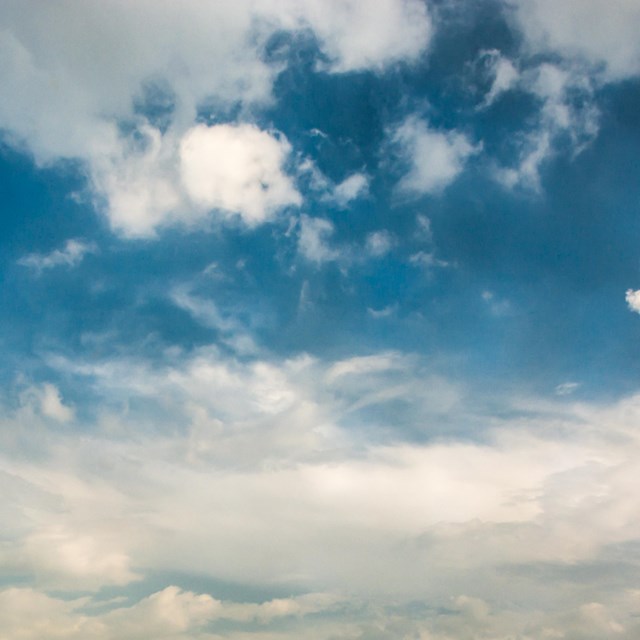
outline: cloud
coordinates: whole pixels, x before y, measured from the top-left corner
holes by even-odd
[[[514,636],[523,628],[586,629],[591,618],[619,623],[631,639],[633,628],[622,604],[636,572],[620,573],[620,552],[629,568],[634,566],[640,510],[634,497],[640,444],[637,433],[640,399],[635,395],[613,404],[581,403],[536,398],[492,397],[488,402],[476,395],[466,396],[458,384],[434,373],[418,356],[389,351],[325,362],[305,355],[288,360],[225,357],[210,347],[159,364],[142,360],[109,360],[93,363],[50,361],[80,387],[88,383],[101,411],[82,433],[50,432],[43,439],[36,418],[4,412],[0,464],[5,491],[0,506],[5,528],[0,562],[5,575],[17,575],[48,590],[98,590],[102,584],[127,595],[127,583],[146,575],[192,574],[241,583],[247,578],[260,585],[295,585],[295,592],[348,592],[355,619],[347,606],[334,611],[341,625],[363,624],[359,602],[395,602],[393,612],[383,606],[376,614],[389,639],[416,629],[417,619],[402,608],[419,600],[453,611],[444,618],[427,611],[417,627],[437,638],[461,637],[463,630],[479,628],[486,638]],[[256,633],[272,619],[331,608],[335,600],[286,598],[256,604],[219,602],[214,596],[167,587],[129,607],[100,605],[95,614],[70,604],[68,610],[32,591],[9,594],[34,600],[53,625],[75,619],[78,637],[148,637],[190,638],[218,630],[207,625],[224,618],[253,625],[242,633]],[[0,627],[9,638],[16,628],[35,637],[37,615],[10,616],[19,606],[0,608]],[[608,599],[572,618],[566,616],[593,601],[584,597],[591,570]],[[38,448],[38,464],[21,454],[26,445]],[[435,438],[428,434],[445,423],[447,436]],[[293,635],[308,623],[301,618],[290,628]]]
[[[303,3],[301,10],[302,18],[319,36],[330,61],[328,67],[335,72],[346,72],[368,68],[379,69],[401,60],[414,59],[424,52],[431,39],[433,30],[426,3],[415,0],[379,0],[374,7],[360,1],[320,0],[311,0]]]
[[[625,299],[630,310],[635,312],[640,313],[640,290],[636,290],[628,289],[625,295]]]
[[[481,53],[481,58],[493,77],[491,87],[484,99],[482,106],[485,108],[492,105],[502,94],[517,86],[520,74],[510,59],[504,57],[498,50],[493,49]]]
[[[189,313],[196,321],[204,326],[219,331],[221,342],[229,347],[239,354],[256,354],[258,349],[251,335],[243,324],[231,314],[222,313],[213,300],[202,298],[193,294],[188,286],[180,286],[171,291],[170,298],[175,305]]]
[[[409,165],[409,169],[399,183],[400,191],[417,195],[441,192],[461,173],[468,158],[478,150],[463,135],[456,132],[442,132],[433,130],[424,122],[416,117],[409,117],[392,134],[392,142],[398,146],[402,157]]]
[[[320,218],[311,218],[303,214],[300,219],[300,227],[298,241],[298,251],[304,258],[319,265],[325,262],[337,260],[340,256],[340,252],[329,245],[328,241],[334,232],[334,225],[328,220]]]
[[[393,246],[394,240],[392,235],[387,230],[381,230],[379,231],[372,232],[367,235],[365,243],[365,249],[367,254],[373,257],[381,257],[387,254]]]
[[[65,266],[71,268],[80,264],[86,255],[96,253],[98,247],[93,243],[84,241],[80,239],[68,239],[62,249],[57,249],[47,254],[43,254],[35,253],[24,256],[18,260],[18,264],[32,269],[39,274],[46,270],[61,266]]]
[[[351,243],[338,244],[330,242],[336,228],[331,221],[321,218],[311,218],[303,214],[299,220],[298,253],[309,261],[314,263],[318,266],[324,263],[331,262],[337,263],[343,268],[364,263],[368,260],[381,258],[388,254],[394,244],[394,237],[387,230],[378,230],[367,234],[362,245]]]
[[[3,3],[0,14],[4,28],[0,37],[0,82],[4,88],[0,104],[0,123],[4,141],[32,155],[38,165],[52,164],[61,159],[78,159],[85,169],[96,207],[104,213],[113,229],[124,237],[151,237],[162,227],[178,224],[190,226],[208,217],[210,210],[218,207],[225,216],[235,212],[250,226],[264,221],[282,206],[299,202],[299,196],[281,171],[286,142],[250,125],[253,113],[269,103],[274,79],[282,68],[265,60],[264,50],[272,35],[283,31],[312,30],[328,60],[329,72],[346,72],[368,68],[381,69],[391,63],[414,59],[426,49],[433,31],[424,3],[417,0],[384,0],[369,8],[359,0],[314,1],[301,3],[294,0],[244,0],[209,3],[187,0],[178,6],[166,2],[161,10],[150,0],[133,3],[117,1],[107,8],[63,2],[54,10],[45,3],[28,12],[20,2]],[[205,126],[197,123],[199,108],[215,113],[240,104],[242,124]]]
[[[574,382],[566,382],[560,384],[556,386],[555,391],[556,395],[561,396],[565,396],[569,395],[573,393],[581,386],[580,383]]]
[[[640,73],[640,44],[637,37],[637,27],[640,22],[640,5],[634,0],[517,0],[512,4],[517,22],[523,32],[532,51],[550,51],[558,53],[569,59],[583,62],[597,68],[601,67],[608,82],[636,76]]]
[[[348,177],[342,182],[335,186],[331,199],[340,207],[345,208],[351,202],[367,194],[368,190],[368,180],[367,176],[361,173],[355,173]]]
[[[21,395],[21,399],[22,405],[36,411],[41,415],[60,423],[67,423],[73,420],[75,416],[75,410],[63,402],[60,392],[56,386],[50,383],[46,383],[40,386],[32,386],[25,390]]]
[[[508,188],[523,187],[537,191],[541,189],[540,172],[544,164],[555,153],[556,143],[564,138],[568,140],[573,154],[577,155],[591,143],[598,134],[600,113],[593,99],[593,88],[590,78],[579,69],[565,68],[551,63],[543,63],[520,74],[519,87],[531,94],[539,104],[538,122],[530,131],[519,136],[516,152],[518,157],[517,166],[498,168],[494,176]]]
[[[263,222],[272,215],[274,211],[288,205],[301,204],[301,199],[290,179],[281,171],[290,149],[286,140],[277,138],[250,125],[219,125],[211,127],[200,125],[188,131],[181,141],[180,150],[181,175],[188,196],[197,206],[206,210],[220,209],[228,213],[238,213],[246,224],[250,226]]]
[[[212,218],[230,219],[236,216],[247,226],[256,226],[269,220],[283,207],[301,204],[301,196],[284,170],[291,147],[283,136],[277,137],[252,125],[244,124],[197,125],[189,129],[179,139],[171,132],[163,134],[156,128],[145,124],[140,127],[137,146],[125,145],[116,155],[94,162],[93,182],[95,189],[105,197],[104,208],[113,228],[128,237],[153,237],[159,228],[179,223],[187,227],[198,225]]]
[[[437,258],[433,251],[419,251],[410,256],[409,259],[410,264],[429,270],[435,267],[444,268],[451,266],[450,263],[441,259]]]
[[[238,622],[257,621],[258,629],[273,620],[297,616],[301,617],[331,610],[338,599],[327,594],[311,593],[296,597],[268,600],[260,603],[221,601],[208,594],[200,594],[173,586],[168,586],[127,607],[111,607],[105,612],[94,612],[90,606],[103,604],[86,598],[71,600],[60,599],[30,588],[11,588],[0,591],[0,628],[9,640],[20,638],[24,640],[51,640],[56,637],[74,640],[106,640],[117,637],[122,640],[139,640],[143,638],[160,638],[177,640],[188,638],[210,639],[223,637],[209,635],[205,630],[213,621],[222,620]]]

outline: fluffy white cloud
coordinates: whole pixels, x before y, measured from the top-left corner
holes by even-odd
[[[455,132],[444,132],[433,130],[423,121],[416,117],[411,117],[406,120],[393,132],[392,141],[399,146],[402,156],[409,166],[409,170],[399,183],[400,189],[405,192],[419,194],[439,192],[451,184],[463,169],[466,161],[477,150],[464,135]]]
[[[640,43],[637,37],[637,32],[640,25],[640,6],[636,0],[516,0],[511,3],[514,7],[517,20],[524,33],[531,48],[535,51],[555,51],[568,58],[585,62],[596,67],[603,67],[606,80],[616,80],[638,75],[640,71]]]
[[[74,267],[81,263],[84,258],[87,254],[95,253],[97,250],[96,244],[77,239],[71,239],[67,241],[62,249],[57,249],[47,254],[41,254],[37,253],[29,254],[19,259],[18,264],[34,269],[38,274],[42,271],[60,266]]]
[[[626,291],[625,298],[627,303],[630,310],[635,312],[640,313],[640,290],[635,290],[629,289]]]
[[[197,206],[205,210],[220,209],[230,214],[237,212],[248,225],[258,224],[272,215],[274,211],[287,205],[300,204],[301,199],[291,181],[282,171],[290,147],[284,139],[279,139],[250,125],[219,125],[211,127],[200,125],[188,131],[180,143],[180,163],[182,179],[188,196]]]
[[[371,5],[360,0],[303,1],[291,0],[242,0],[207,3],[191,0],[179,3],[144,0],[134,3],[118,0],[106,6],[98,2],[60,2],[54,7],[39,1],[27,11],[21,2],[11,0],[0,7],[3,29],[0,35],[0,128],[6,141],[33,154],[37,164],[50,164],[62,158],[79,159],[86,169],[96,205],[103,210],[113,228],[122,235],[151,237],[158,228],[177,223],[192,225],[207,217],[208,208],[220,207],[224,214],[239,213],[245,222],[257,225],[281,206],[298,202],[299,197],[280,169],[286,143],[247,125],[207,127],[195,123],[199,106],[228,106],[240,103],[247,120],[254,106],[266,104],[271,98],[271,87],[280,67],[266,63],[262,51],[271,35],[280,30],[311,29],[330,60],[329,69],[335,72],[378,67],[420,55],[430,42],[431,24],[424,3],[418,0],[384,0]],[[147,115],[159,105],[166,110],[164,122]]]

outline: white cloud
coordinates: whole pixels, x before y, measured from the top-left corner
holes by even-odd
[[[57,249],[47,254],[43,254],[35,253],[26,255],[18,260],[18,264],[34,269],[37,273],[60,266],[74,267],[81,263],[85,256],[97,252],[97,248],[95,244],[90,242],[86,242],[80,239],[69,239],[62,249]]]
[[[205,326],[219,331],[221,342],[233,349],[236,353],[245,355],[256,354],[258,349],[252,337],[242,323],[229,314],[223,314],[213,300],[198,297],[191,292],[188,285],[174,288],[170,295],[171,301],[180,308],[188,312],[196,321]]]
[[[256,621],[259,628],[274,619],[308,615],[331,610],[339,600],[330,594],[311,593],[296,597],[268,600],[261,603],[221,601],[208,594],[199,594],[173,586],[169,586],[127,607],[113,607],[113,602],[105,613],[92,611],[91,605],[102,604],[89,599],[63,600],[30,588],[11,588],[0,591],[0,627],[6,640],[52,640],[56,638],[72,640],[107,640],[111,638],[122,640],[138,640],[152,638],[183,640],[187,638],[210,639],[223,637],[206,633],[205,629],[212,621],[225,620],[239,622]],[[258,630],[252,637],[262,638]]]
[[[417,253],[413,254],[409,257],[409,262],[414,265],[427,269],[431,269],[435,267],[444,268],[451,266],[450,263],[441,259],[437,258],[433,251],[418,251]]]
[[[392,63],[406,59],[414,59],[424,52],[432,37],[432,27],[426,3],[415,0],[378,0],[375,5],[359,0],[346,1],[342,0],[308,0],[301,5],[292,3],[301,13],[302,19],[318,34],[331,61],[329,67],[332,71],[344,72],[367,68],[379,69]]]
[[[0,510],[5,527],[0,557],[4,574],[32,577],[45,589],[97,589],[102,585],[121,585],[149,572],[195,573],[223,580],[271,585],[296,584],[295,591],[349,592],[353,598],[396,602],[394,613],[381,611],[379,620],[389,638],[404,637],[393,632],[395,622],[411,623],[401,612],[402,603],[423,601],[458,612],[445,617],[425,615],[419,628],[437,638],[462,637],[482,619],[482,638],[517,636],[525,623],[531,629],[581,630],[596,622],[621,624],[631,640],[634,628],[625,610],[634,576],[623,572],[609,583],[606,570],[619,571],[619,548],[634,562],[640,516],[636,498],[640,397],[634,396],[609,405],[571,403],[563,400],[492,398],[490,414],[483,414],[483,398],[466,397],[458,385],[435,374],[418,358],[391,351],[325,363],[306,356],[284,361],[224,358],[213,349],[201,349],[160,365],[128,360],[88,364],[56,361],[66,375],[90,383],[100,405],[99,418],[82,436],[66,431],[40,436],[37,417],[20,413],[2,417],[0,465],[4,490]],[[157,616],[164,612],[166,637],[198,638],[209,621],[225,618],[260,625],[279,615],[297,616],[326,605],[286,598],[269,604],[234,605],[171,588],[111,614],[91,614],[72,605],[67,610],[31,591],[20,596],[34,598],[50,624],[66,624],[73,616],[77,637],[162,637]],[[12,591],[13,608],[0,606],[0,628],[7,637],[46,637]],[[465,431],[465,437],[428,438],[443,423]],[[608,599],[596,600],[585,586],[590,570],[596,571],[599,593]],[[38,447],[37,465],[20,453],[26,447]],[[557,578],[575,569],[581,579]],[[375,438],[382,425],[393,435]],[[505,588],[513,609],[504,611]]]
[[[280,169],[286,143],[245,124],[207,127],[195,123],[199,107],[207,105],[242,105],[242,120],[250,121],[252,108],[267,104],[279,66],[266,63],[262,54],[266,42],[277,31],[311,29],[330,60],[331,72],[382,67],[403,59],[413,59],[424,51],[431,37],[431,23],[424,4],[418,0],[383,0],[370,5],[359,0],[308,1],[286,0],[239,0],[210,3],[188,0],[178,4],[165,3],[160,11],[152,0],[142,0],[134,3],[118,1],[108,7],[63,1],[54,8],[43,2],[27,11],[21,2],[5,2],[0,9],[3,30],[0,36],[0,123],[5,141],[32,154],[40,166],[65,158],[79,159],[86,168],[92,193],[114,230],[125,236],[152,237],[158,228],[179,223],[191,225],[206,218],[211,207],[240,214],[244,222],[255,225],[270,217],[278,207],[299,202],[299,197]],[[144,106],[153,107],[153,99],[172,106],[163,125],[146,116]]]
[[[73,420],[75,416],[75,412],[73,407],[66,405],[63,401],[60,392],[56,386],[50,383],[46,383],[40,386],[32,386],[25,390],[21,395],[21,399],[23,406],[34,410],[44,417],[54,420],[60,423],[67,423]]]
[[[640,313],[640,290],[635,290],[629,289],[626,291],[625,298],[627,303],[630,310],[635,312]]]
[[[300,219],[300,227],[298,241],[298,250],[300,254],[310,261],[319,264],[338,259],[340,255],[339,251],[329,245],[329,238],[334,234],[334,225],[328,220],[320,218],[311,218],[303,214]]]
[[[368,188],[368,180],[367,176],[361,173],[356,173],[346,178],[346,179],[334,187],[332,198],[339,206],[344,208],[352,201],[366,195]]]
[[[200,125],[189,130],[181,141],[180,150],[181,175],[188,196],[197,206],[206,210],[221,209],[229,214],[238,213],[246,224],[253,226],[269,218],[275,210],[288,205],[301,204],[301,198],[290,180],[283,172],[283,165],[291,148],[283,138],[279,139],[250,125],[219,125],[211,127]]]
[[[402,191],[410,193],[421,194],[439,192],[451,184],[463,169],[467,159],[478,150],[463,135],[456,132],[441,132],[430,129],[426,123],[416,117],[409,117],[392,133],[392,141],[399,146],[403,157],[409,165],[408,173],[401,179],[399,186]]]
[[[387,254],[391,249],[393,245],[393,237],[387,230],[381,230],[379,231],[372,232],[367,235],[365,245],[365,250],[367,254],[373,257],[381,257]]]
[[[640,43],[637,37],[637,32],[640,25],[640,6],[636,0],[516,0],[511,3],[514,7],[517,20],[527,39],[529,46],[534,51],[555,51],[570,59],[585,62],[596,67],[603,66],[606,80],[616,80],[638,75],[640,71]]]
[[[580,383],[574,382],[566,382],[560,384],[556,386],[555,391],[556,395],[561,396],[565,396],[569,395],[573,393],[581,386]]]
[[[140,578],[131,568],[131,558],[120,546],[119,536],[114,532],[109,530],[109,526],[97,527],[95,523],[76,523],[75,532],[68,524],[56,524],[46,525],[35,531],[24,540],[24,544],[16,556],[23,565],[33,571],[40,583],[60,589],[77,590],[97,590],[106,585],[126,585]]]
[[[562,137],[568,138],[574,155],[578,154],[594,140],[599,130],[599,112],[593,100],[593,87],[589,78],[581,70],[567,69],[548,63],[543,63],[520,75],[520,87],[534,96],[540,104],[537,125],[528,133],[521,136],[517,150],[518,158],[516,166],[499,168],[495,173],[496,178],[509,188],[520,186],[536,191],[541,188],[540,172],[545,163],[554,153],[556,142]],[[581,96],[581,101],[574,100],[576,95]]]
[[[145,144],[133,146],[125,144],[113,155],[98,159],[93,164],[93,185],[106,199],[105,210],[113,228],[128,237],[152,237],[158,228],[178,223],[188,226],[201,224],[215,215],[227,219],[237,215],[245,225],[253,226],[267,222],[280,208],[301,203],[301,198],[292,181],[283,170],[290,151],[289,143],[281,136],[277,137],[250,124],[222,124],[213,126],[197,125],[187,130],[181,138],[170,132],[163,134],[152,126],[142,125],[137,132]]]
[[[512,62],[512,61],[506,58],[497,50],[490,50],[482,53],[482,57],[488,66],[493,78],[490,90],[485,97],[482,106],[485,107],[492,105],[502,94],[511,89],[518,84],[520,74]]]

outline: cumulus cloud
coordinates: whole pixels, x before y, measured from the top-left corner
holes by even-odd
[[[634,0],[517,0],[512,3],[517,21],[526,37],[530,48],[535,51],[551,51],[559,53],[567,58],[584,62],[597,68],[602,68],[606,80],[616,80],[637,76],[640,72],[640,44],[637,37],[637,30],[640,23],[640,5]]]
[[[62,249],[56,249],[47,254],[34,253],[24,256],[18,260],[18,264],[32,269],[39,274],[44,271],[50,269],[60,266],[73,267],[79,265],[87,254],[97,253],[97,246],[93,243],[84,241],[80,239],[71,239],[67,241]]]
[[[203,3],[191,0],[178,4],[144,1],[133,3],[118,1],[106,6],[63,2],[54,8],[42,2],[28,12],[20,2],[3,3],[0,14],[4,28],[0,38],[0,80],[4,89],[0,104],[0,127],[5,141],[32,154],[38,164],[50,164],[64,158],[79,159],[85,168],[96,204],[105,214],[114,230],[123,235],[151,237],[158,228],[180,222],[189,225],[206,217],[209,209],[220,208],[224,216],[237,212],[250,225],[266,220],[278,207],[298,202],[299,197],[280,169],[286,143],[247,124],[207,126],[197,124],[198,109],[241,104],[248,119],[252,109],[269,103],[273,81],[280,68],[265,61],[264,48],[271,35],[282,30],[312,30],[328,60],[328,71],[341,72],[381,67],[405,59],[414,59],[426,49],[431,35],[431,22],[423,2],[416,0],[383,0],[370,7],[359,0],[312,1],[280,0]],[[153,113],[159,103],[165,111],[161,122]]]
[[[300,204],[302,199],[284,168],[291,148],[284,137],[278,137],[249,124],[242,124],[197,125],[187,130],[179,139],[171,132],[163,134],[156,128],[144,124],[139,130],[138,146],[127,146],[116,155],[94,162],[93,183],[96,189],[105,196],[105,210],[113,227],[125,236],[152,237],[158,228],[177,223],[192,227],[214,216],[227,219],[237,216],[246,226],[256,226],[272,218],[277,211],[287,206]]]
[[[409,117],[392,133],[392,141],[399,147],[402,157],[409,164],[409,169],[399,183],[399,187],[403,192],[415,194],[437,193],[450,185],[462,171],[467,160],[477,150],[464,135],[456,132],[444,132],[433,130],[424,122],[416,117]]]
[[[265,221],[276,210],[287,205],[300,204],[301,198],[290,180],[282,171],[290,147],[283,138],[279,139],[250,125],[233,126],[221,125],[210,127],[200,125],[188,131],[181,141],[180,150],[181,175],[188,196],[196,205],[206,210],[220,209],[228,213],[238,213],[249,226]]]
[[[625,298],[628,306],[630,310],[635,312],[640,313],[640,290],[627,289],[625,296]]]

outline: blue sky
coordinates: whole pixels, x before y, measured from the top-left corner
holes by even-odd
[[[640,405],[640,262],[638,251],[640,191],[640,7],[635,0],[376,0],[236,0],[232,2],[7,2],[0,7],[0,204],[0,344],[3,356],[0,368],[0,637],[11,639],[323,640],[419,638],[423,640],[638,637],[640,507],[636,495]]]

